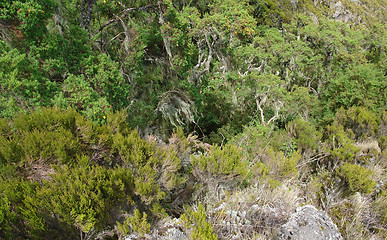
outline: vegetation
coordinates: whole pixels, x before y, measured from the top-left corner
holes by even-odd
[[[3,0],[0,6],[0,239],[90,239],[122,239],[129,234],[138,234],[138,238],[148,238],[154,234],[166,234],[165,222],[175,218],[174,226],[193,239],[271,239],[297,206],[311,204],[326,211],[333,219],[346,239],[387,239],[386,225],[387,89],[387,32],[384,0],[351,1],[335,1],[207,0],[203,1],[167,0],[154,1],[104,0]]]

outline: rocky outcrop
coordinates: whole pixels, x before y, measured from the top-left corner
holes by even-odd
[[[336,226],[326,212],[321,211],[317,210],[314,206],[308,205],[301,207],[299,207],[295,213],[291,215],[291,216],[287,223],[281,226],[278,238],[280,240],[339,240],[343,239]]]
[[[168,219],[158,223],[158,226],[153,230],[151,234],[139,235],[141,234],[134,233],[125,237],[124,239],[127,240],[151,240],[155,239],[162,240],[187,240],[188,238],[185,234],[181,229],[181,224],[179,219]]]
[[[331,8],[334,12],[332,16],[332,18],[338,21],[345,22],[355,22],[355,23],[359,22],[359,20],[357,16],[355,14],[357,13],[352,12],[340,1],[333,3],[331,7]],[[356,4],[355,2],[352,4]]]
[[[175,228],[171,228],[167,230],[164,236],[160,236],[159,240],[184,240],[188,239],[186,235],[179,229]]]
[[[125,237],[125,240],[142,240],[146,239],[151,240],[155,239],[164,240],[186,240],[188,239],[186,235],[179,229],[175,228],[170,228],[162,235],[156,234],[158,233],[153,233],[152,235],[146,234],[142,236],[143,235],[137,234],[132,234]]]

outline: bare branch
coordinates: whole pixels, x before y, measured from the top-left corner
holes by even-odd
[[[122,27],[123,27],[125,36],[124,43],[125,51],[128,53],[130,53],[129,44],[130,34],[128,29],[125,23],[122,19],[122,18],[117,16],[117,17],[121,23]]]
[[[171,45],[169,37],[165,31],[161,27],[161,35],[163,39],[165,49],[169,58],[171,66],[173,65],[172,60],[173,57],[171,49]],[[160,4],[159,6],[159,13],[160,11],[159,22],[162,25],[166,24],[165,23],[165,18],[164,20],[163,9],[162,11]]]
[[[254,59],[253,57],[252,57],[247,60],[245,60],[245,62],[248,66],[246,71],[242,73],[239,68],[238,70],[238,74],[242,77],[247,75],[248,73],[253,72],[262,72],[263,67],[265,63],[264,59],[261,60],[261,65],[260,63],[259,67],[257,63],[253,64],[252,63]]]
[[[284,104],[280,101],[275,101],[274,104],[275,111],[275,115],[267,122],[267,124],[271,124],[269,123],[279,118],[279,111],[283,105]]]
[[[197,82],[205,72],[209,71],[210,67],[210,64],[212,60],[214,51],[213,49],[215,44],[215,42],[214,37],[212,42],[210,43],[209,37],[209,33],[205,33],[205,38],[199,41],[197,45],[198,45],[199,53],[198,62],[195,66],[192,71],[192,77],[195,84],[197,86]],[[205,68],[199,72],[197,73],[198,69],[203,66],[204,64]],[[201,46],[205,40],[206,46],[207,47],[201,47]],[[206,51],[202,48],[208,48],[208,56],[206,53]],[[207,55],[206,60],[205,58],[203,61],[203,57],[206,56]]]
[[[257,108],[260,112],[261,119],[261,123],[265,126],[266,126],[265,118],[264,117],[264,113],[262,107],[262,105],[266,102],[267,98],[266,94],[256,94],[255,96]]]
[[[121,16],[115,16],[115,18],[111,19],[102,25],[101,26],[95,35],[102,31],[103,29],[113,23],[120,21],[120,19],[122,19],[130,12],[136,11],[139,10],[148,10],[148,9],[157,7],[157,5],[147,5],[147,6],[131,8],[128,8],[120,12],[122,13]]]

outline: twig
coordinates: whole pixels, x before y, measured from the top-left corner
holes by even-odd
[[[120,17],[122,19],[123,18],[130,12],[140,10],[147,10],[147,9],[156,7],[156,5],[147,5],[147,6],[131,8],[128,8],[122,11],[123,14],[119,17],[117,15],[115,18],[111,19],[102,25],[99,29],[95,35],[96,35],[100,32],[106,27],[113,23],[120,21]]]
[[[319,157],[318,157],[319,155],[314,156],[316,157],[310,158],[312,159],[308,161],[303,163],[303,164],[298,165],[295,167],[300,167],[316,161],[317,161],[326,157],[330,155],[328,154],[324,155],[323,155]],[[319,158],[314,158],[317,157]]]

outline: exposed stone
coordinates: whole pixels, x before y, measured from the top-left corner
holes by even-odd
[[[311,12],[309,13],[314,23],[314,24],[318,25],[319,23],[318,17],[313,13]]]
[[[296,10],[297,8],[298,0],[291,0],[291,4],[293,5],[293,9]]]
[[[153,230],[151,234],[146,234],[143,236],[139,235],[141,234],[134,233],[129,235],[124,238],[126,240],[151,240],[155,239],[162,240],[184,240],[188,239],[184,232],[180,230],[181,228],[181,224],[179,219],[167,219],[162,221],[158,223],[157,227]]]
[[[287,223],[281,226],[280,231],[278,238],[280,240],[311,240],[309,239],[318,240],[339,240],[343,239],[336,226],[326,212],[317,210],[314,206],[306,205],[297,209],[296,213],[292,214],[290,218]]]
[[[166,235],[164,236],[159,237],[158,239],[163,240],[184,240],[188,239],[186,235],[180,230],[176,228],[171,228],[166,231]]]
[[[148,234],[146,234],[142,236],[140,234],[134,233],[132,234],[131,234],[125,237],[124,240],[132,240],[147,239],[151,239],[151,236]]]

